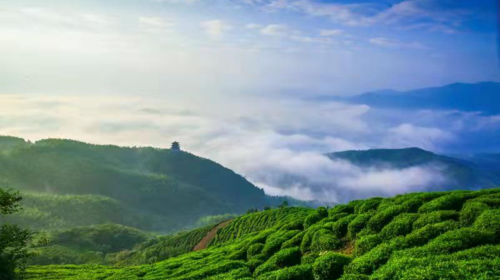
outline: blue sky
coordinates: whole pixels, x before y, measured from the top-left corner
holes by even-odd
[[[305,94],[325,94],[344,95],[389,88],[402,90],[458,82],[474,82],[498,79],[497,48],[496,1],[406,0],[369,1],[361,0],[320,1],[316,0],[199,0],[64,1],[58,0],[46,1],[21,0],[17,1],[2,1],[2,52],[10,56],[1,60],[4,69],[19,68],[18,60],[28,61],[20,72],[27,68],[38,91],[80,93],[84,91],[105,92],[135,94],[139,91],[156,94],[172,90],[179,90],[196,94],[200,89],[192,84],[206,84],[206,92],[231,94],[235,91],[272,93],[279,92],[301,92]],[[4,90],[23,93],[22,80],[3,70],[2,74],[12,77],[4,85]],[[164,84],[156,82],[145,71],[169,77],[174,71],[176,78]],[[110,88],[104,80],[120,79],[129,76],[122,87]],[[65,74],[72,83],[67,85],[54,77]],[[128,68],[131,63],[143,65],[143,72]],[[36,78],[42,69],[48,77],[39,82]],[[37,61],[40,49],[44,52],[45,61]],[[95,88],[84,82],[88,79],[95,80]],[[225,80],[219,77],[230,77],[231,72],[239,75]],[[141,56],[138,62],[134,56]]]
[[[190,152],[216,160],[242,174],[270,194],[284,194],[303,199],[329,198],[337,203],[346,187],[365,195],[388,195],[426,188],[446,181],[436,168],[425,166],[404,170],[366,170],[341,162],[332,162],[321,154],[351,149],[419,147],[441,153],[473,152],[467,146],[481,147],[480,141],[487,140],[491,152],[500,152],[500,146],[495,146],[495,135],[500,135],[500,116],[454,110],[388,110],[332,101],[317,101],[316,96],[357,94],[380,89],[405,90],[463,82],[499,81],[497,5],[495,0],[388,0],[384,1],[358,0],[323,1],[315,0],[113,0],[0,0],[0,134],[24,137],[33,140],[51,137],[76,139],[93,143],[166,147],[175,139]]]

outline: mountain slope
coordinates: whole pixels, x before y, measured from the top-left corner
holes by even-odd
[[[242,216],[237,227],[226,227],[223,231],[234,237],[211,246],[204,250],[184,254],[155,264],[120,268],[100,266],[40,266],[30,267],[27,272],[27,279],[169,279],[176,280],[211,279],[305,280],[364,279],[390,280],[403,279],[496,279],[500,277],[500,188],[490,190],[419,193],[401,195],[390,198],[375,198],[355,201],[329,209],[319,207],[316,211],[300,208],[270,210]],[[246,228],[251,229],[256,221],[282,215],[286,221],[239,235],[240,230]]]
[[[230,213],[242,213],[251,208],[260,208],[269,203],[279,203],[279,199],[268,198],[262,190],[256,187],[241,176],[214,162],[184,152],[151,148],[133,148],[92,145],[74,141],[50,139],[32,143],[10,137],[0,137],[0,183],[25,192],[33,192],[63,195],[97,195],[113,199],[136,211],[166,218],[171,221],[166,229],[162,224],[151,225],[149,229],[164,230],[171,230],[174,223],[177,228],[193,222],[202,216]]]
[[[434,190],[475,189],[495,187],[500,185],[500,173],[485,168],[475,162],[446,156],[439,155],[417,148],[408,148],[404,149],[375,149],[363,151],[348,151],[326,154],[331,160],[344,160],[361,167],[368,168],[379,168],[400,169],[421,166],[436,166],[444,176],[450,179],[448,183],[444,188],[440,189],[435,188]]]

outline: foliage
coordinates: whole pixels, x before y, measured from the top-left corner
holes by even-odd
[[[30,255],[29,249],[33,237],[33,233],[27,229],[23,229],[16,225],[3,224],[0,228],[0,279],[4,280],[17,279],[16,270],[17,268],[24,272],[25,265]],[[20,202],[22,199],[19,194],[10,190],[5,190],[0,188],[0,215],[6,215],[14,213],[20,209]]]
[[[409,213],[401,214],[392,220],[389,224],[384,227],[380,233],[380,237],[383,239],[391,239],[398,236],[403,236],[412,232],[412,228],[414,221],[419,218],[419,214]]]
[[[41,264],[45,265],[52,264],[83,264],[88,263],[101,264],[114,262],[118,258],[123,258],[126,252],[128,252],[138,245],[146,242],[152,238],[150,235],[137,229],[114,224],[104,224],[88,227],[78,227],[66,230],[62,230],[51,232],[48,237],[48,242],[42,246],[37,247],[35,250],[36,255],[30,260],[29,264]],[[121,252],[121,254],[114,254]]]
[[[500,236],[500,209],[497,209],[493,210],[488,210],[484,212],[477,219],[474,224],[473,227],[482,231],[492,232],[498,236]]]
[[[133,265],[153,263],[158,262],[173,257],[190,252],[215,225],[211,225],[191,231],[177,233],[177,234],[155,238],[140,244],[131,250],[123,251],[120,254],[116,255],[113,261],[120,265]]]
[[[335,253],[330,252],[318,258],[315,262],[313,266],[313,272],[316,280],[334,280],[339,278],[342,276],[345,266],[351,262],[351,258],[347,256],[341,254]]]
[[[233,214],[224,214],[220,215],[204,216],[200,218],[199,218],[196,223],[196,227],[204,227],[216,224],[218,224],[225,221],[230,220],[238,216],[239,215]]]
[[[274,255],[267,261],[255,270],[254,275],[260,275],[266,272],[277,270],[281,268],[292,266],[300,264],[301,258],[300,249],[297,247],[291,247],[293,248],[288,248],[280,251]]]
[[[461,213],[451,210],[443,210],[441,211],[437,211],[425,214],[423,214],[413,223],[413,227],[415,230],[431,224],[443,222],[448,220],[452,220],[456,221],[460,218]]]
[[[282,209],[276,209],[244,215],[233,220],[230,225],[221,230],[213,240],[212,245],[221,244],[241,237],[247,234],[264,230],[270,228],[282,226],[289,224],[290,222],[303,221],[307,215],[315,211],[311,209],[307,209],[294,207],[290,207]]]
[[[355,254],[356,256],[360,256],[364,254],[377,246],[383,242],[383,240],[380,236],[376,234],[371,234],[373,235],[368,235],[364,236],[356,241],[355,250]]]
[[[29,279],[53,280],[64,279],[142,279],[146,280],[159,279],[185,280],[190,279],[263,279],[341,279],[346,280],[361,279],[420,279],[495,279],[500,277],[500,233],[500,205],[499,201],[500,189],[486,191],[423,193],[407,194],[385,199],[379,198],[352,202],[345,206],[337,206],[329,210],[328,217],[324,216],[324,209],[318,210],[290,207],[254,213],[235,218],[226,228],[220,230],[207,249],[195,252],[183,252],[158,262],[152,263],[159,250],[151,250],[158,242],[158,238],[147,241],[151,246],[140,245],[131,251],[138,255],[149,253],[149,262],[128,262],[136,266],[109,267],[105,266],[34,266],[27,269]],[[188,236],[203,236],[202,232],[190,231],[177,236],[177,243],[188,243]],[[489,207],[478,212],[470,211],[468,206],[476,203],[483,203]],[[321,218],[306,226],[302,226],[307,218],[313,216]],[[466,222],[463,217],[475,217]]]

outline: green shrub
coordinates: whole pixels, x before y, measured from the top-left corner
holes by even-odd
[[[377,208],[380,204],[382,202],[383,198],[376,197],[374,198],[373,198],[362,201],[355,206],[355,213],[358,214],[362,214],[372,210],[378,209]]]
[[[367,226],[370,230],[374,232],[378,232],[394,218],[405,210],[403,206],[392,206],[383,211],[379,212],[368,221]]]
[[[355,256],[360,256],[368,252],[383,242],[382,238],[378,235],[376,234],[372,234],[374,235],[368,235],[356,240],[355,247]]]
[[[285,230],[303,230],[304,228],[304,221],[301,219],[299,219],[286,224],[280,229]]]
[[[351,258],[345,255],[337,253],[330,252],[320,257],[314,262],[313,268],[313,272],[316,280],[333,280],[337,279],[341,277],[344,271],[344,267],[351,262]]]
[[[428,213],[441,210],[452,210],[459,211],[463,205],[468,199],[473,198],[473,194],[469,192],[455,192],[450,194],[442,196],[431,201],[426,203],[420,207],[418,211],[421,213]]]
[[[431,213],[423,214],[413,223],[413,229],[415,230],[421,228],[430,224],[439,223],[449,220],[459,221],[460,214],[456,211],[450,210],[444,210],[442,211],[436,211]]]
[[[383,243],[371,250],[367,253],[362,256],[355,259],[346,267],[346,273],[357,274],[363,274],[368,275],[386,263],[394,250],[393,246],[387,243]]]
[[[370,279],[383,280],[412,279],[418,280],[439,279],[498,279],[500,276],[500,259],[494,257],[490,259],[477,258],[472,251],[467,250],[461,255],[456,254],[450,255],[432,255],[425,258],[417,258],[409,256],[393,258],[384,266],[373,274]]]
[[[404,207],[406,212],[413,213],[419,212],[418,211],[418,210],[424,203],[424,201],[418,198],[413,198],[403,202],[403,203],[400,205]]]
[[[447,254],[466,249],[482,245],[493,244],[496,236],[493,232],[486,232],[470,228],[462,228],[455,230],[449,231],[437,237],[426,245],[422,247],[412,249],[408,254],[410,256],[426,256],[440,254]]]
[[[483,203],[487,205],[492,208],[500,208],[500,196],[497,192],[497,194],[482,196],[479,197],[472,200],[474,202],[478,202]]]
[[[338,249],[341,245],[342,244],[335,234],[333,234],[331,230],[321,229],[316,232],[313,237],[311,245],[311,250],[315,252],[331,251],[332,250]]]
[[[305,254],[310,251],[310,248],[314,234],[313,232],[309,231],[307,232],[306,232],[301,242],[300,247],[302,254]]]
[[[451,230],[458,229],[459,225],[458,222],[452,221],[445,221],[445,222],[434,224],[430,224],[414,231],[404,237],[404,247],[408,248],[425,245],[426,243],[440,235]]]
[[[348,229],[349,224],[355,219],[356,215],[353,214],[342,218],[336,222],[332,224],[331,230],[332,229],[334,235],[335,235],[339,238],[346,236]]]
[[[362,214],[358,215],[349,223],[347,236],[351,239],[352,239],[356,238],[357,234],[363,230],[366,226],[368,222],[373,215],[374,214],[370,214],[366,213],[368,214]]]
[[[247,251],[247,259],[251,259],[252,257],[261,253],[264,247],[264,244],[257,243],[250,246]]]
[[[500,237],[500,209],[496,210],[487,210],[485,211],[478,217],[473,226],[477,229],[479,230],[491,232],[495,233],[496,235]]]
[[[311,253],[309,254],[303,255],[301,259],[301,264],[308,264],[312,265],[319,256],[319,254],[317,253]]]
[[[397,205],[401,205],[410,200],[417,200],[422,202],[422,204],[444,195],[444,194],[448,194],[444,192],[428,192],[426,193],[414,193],[397,196],[394,200],[395,204]]]
[[[300,246],[303,238],[305,234],[305,232],[300,232],[293,237],[282,244],[281,249],[289,248],[293,247]]]
[[[483,203],[474,201],[468,201],[463,207],[463,208],[460,213],[460,223],[464,226],[471,226],[474,222],[481,214],[481,213],[490,208],[489,206]]]
[[[237,269],[230,271],[231,272],[216,275],[203,279],[205,280],[251,280],[252,275],[249,269],[245,267]],[[113,278],[113,279],[118,280],[136,280],[135,278],[133,279],[126,279],[121,277],[119,278]],[[138,275],[137,280],[142,279],[142,275]],[[106,278],[106,280],[112,280],[112,279]]]
[[[357,235],[356,238],[359,239],[365,236],[375,234],[377,234],[373,232],[368,228],[366,227],[360,231]]]
[[[335,215],[338,214],[344,213],[345,214],[353,214],[354,212],[354,205],[349,204],[346,204],[342,205],[337,205],[331,209],[329,211],[329,215],[330,217]]]
[[[320,214],[316,212],[317,213],[313,213],[307,216],[303,224],[305,229],[309,228],[310,227],[318,222],[324,218],[324,217],[320,215]]]
[[[246,260],[247,254],[247,249],[245,248],[240,248],[242,249],[235,250],[230,254],[229,254],[228,258],[232,260]]]
[[[257,280],[314,280],[311,265],[296,265],[298,266],[289,267],[276,271],[270,272],[258,277]]]
[[[459,259],[466,259],[477,258],[481,259],[490,258],[498,258],[500,255],[500,245],[483,245],[485,246],[481,246],[461,251],[457,252],[453,254],[454,258]]]
[[[329,215],[328,212],[327,208],[323,207],[318,207],[317,209],[317,213],[323,218],[329,217],[327,216]]]
[[[255,270],[254,275],[258,276],[266,272],[273,271],[286,267],[292,266],[300,264],[301,260],[301,255],[299,247],[294,247],[282,250],[277,253],[264,263]]]
[[[340,214],[334,214],[327,218],[322,221],[323,222],[325,223],[336,222],[341,219],[350,215],[352,214],[342,213],[338,213]]]
[[[262,251],[262,253],[268,256],[272,256],[275,252],[279,251],[283,243],[289,240],[299,233],[299,231],[298,230],[290,231],[286,231],[280,230],[268,236],[267,240],[266,238],[266,243]]]
[[[304,254],[310,251],[310,248],[314,234],[318,231],[325,228],[322,227],[324,226],[318,225],[314,225],[312,226],[306,230],[304,236],[300,245],[301,251]]]
[[[260,266],[266,262],[267,258],[268,257],[263,254],[254,255],[254,256],[246,262],[247,265],[251,271],[255,271],[256,268]]]
[[[384,210],[388,208],[397,205],[394,202],[394,198],[384,198],[379,205],[376,210],[377,211],[379,212]]]
[[[402,236],[407,234],[412,231],[412,226],[415,220],[419,219],[419,214],[405,213],[398,216],[392,220],[389,224],[384,227],[380,233],[381,239],[391,239],[397,236]]]
[[[343,274],[343,276],[339,279],[342,280],[369,280],[370,278],[369,276],[361,274]]]

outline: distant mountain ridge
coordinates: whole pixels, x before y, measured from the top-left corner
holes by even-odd
[[[472,84],[457,83],[439,87],[426,88],[401,92],[397,91],[389,90],[376,91],[348,97],[322,97],[321,100],[334,100],[357,104],[365,104],[373,107],[386,108],[417,109],[434,109],[457,110],[469,112],[482,112],[483,114],[490,115],[500,114],[500,83],[494,82],[484,82]]]
[[[463,189],[475,189],[496,187],[500,186],[500,169],[488,169],[483,165],[479,164],[477,160],[470,160],[440,155],[418,148],[407,148],[403,149],[374,149],[362,151],[348,151],[332,153],[325,155],[334,160],[345,160],[357,166],[364,167],[400,169],[418,166],[433,165],[440,165],[443,169],[442,174],[451,179],[450,183],[444,186],[444,190]]]

